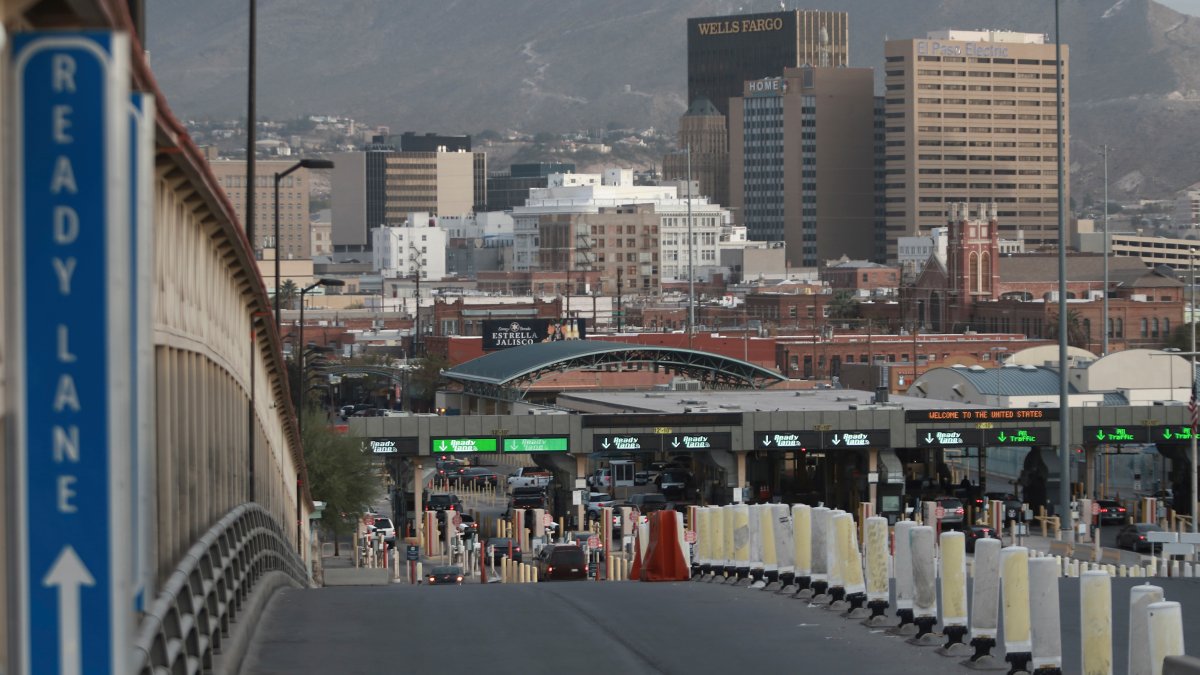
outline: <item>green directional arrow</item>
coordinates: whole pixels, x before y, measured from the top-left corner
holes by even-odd
[[[1004,442],[1007,438],[1006,434],[1004,432],[1000,432],[997,437],[998,441],[1000,442]]]
[[[1163,432],[1163,438],[1169,440],[1172,438],[1172,433],[1170,429],[1165,429]]]
[[[1101,430],[1097,432],[1096,436],[1097,440],[1104,440],[1105,436],[1105,431]]]

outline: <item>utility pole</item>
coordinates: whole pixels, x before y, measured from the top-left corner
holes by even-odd
[[[689,317],[688,324],[689,346],[690,348],[695,325],[695,307],[696,303],[694,283],[695,279],[694,270],[694,251],[692,203],[691,147],[689,143],[686,148],[687,160],[687,222],[688,244],[688,269],[689,291]]]
[[[623,282],[622,275],[622,269],[619,265],[617,268],[617,322],[617,332],[618,334],[622,332],[622,321],[623,317],[622,306]]]
[[[414,299],[415,299],[414,316],[414,324],[412,344],[412,350],[413,354],[419,356],[424,352],[418,347],[419,343],[423,343],[423,339],[421,331],[420,308],[421,302],[420,285],[421,281],[421,267],[419,253],[414,244],[410,241],[409,245],[410,249],[410,261],[415,282]]]
[[[1108,145],[1102,145],[1104,163],[1103,218],[1104,245],[1103,249],[1104,253],[1103,272],[1104,277],[1103,298],[1103,330],[1102,355],[1107,355],[1109,351],[1109,263],[1110,239],[1108,217]]]
[[[1068,332],[1066,268],[1065,189],[1064,181],[1065,163],[1065,141],[1063,95],[1064,84],[1060,27],[1060,0],[1054,1],[1055,54],[1057,175],[1058,249],[1059,374],[1060,439],[1058,448],[1060,469],[1059,504],[1060,528],[1066,542],[1074,542],[1071,512],[1071,482],[1070,423],[1068,355]]]

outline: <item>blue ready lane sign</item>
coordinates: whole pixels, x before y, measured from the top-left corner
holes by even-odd
[[[7,168],[15,186],[8,215],[15,245],[9,248],[6,265],[12,301],[9,334],[14,350],[13,386],[16,496],[18,612],[17,674],[127,673],[132,645],[130,503],[131,476],[130,417],[130,290],[129,43],[124,34],[103,32],[17,34],[13,36],[10,62],[15,89],[10,110],[14,141]]]

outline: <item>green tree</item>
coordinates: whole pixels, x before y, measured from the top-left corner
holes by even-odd
[[[334,537],[335,555],[339,555],[338,541],[340,537],[352,533],[360,516],[371,504],[379,489],[379,482],[372,465],[371,456],[362,451],[360,439],[336,433],[329,427],[326,416],[315,410],[305,412],[302,439],[310,493],[313,499],[326,502],[321,524]]]
[[[293,305],[296,299],[299,295],[299,288],[293,279],[286,279],[280,285],[277,291],[281,308],[290,309],[294,309]]]
[[[412,411],[431,411],[435,405],[436,392],[446,382],[441,372],[449,366],[448,360],[438,355],[430,355],[421,359],[409,374],[408,385],[408,397]]]
[[[832,319],[841,319],[858,318],[860,311],[860,305],[851,292],[843,291],[836,294],[828,304],[828,316]]]
[[[1176,348],[1183,352],[1190,352],[1192,347],[1191,336],[1191,324],[1186,323],[1176,326],[1165,346],[1168,348]],[[1200,326],[1198,326],[1198,335],[1200,335]]]

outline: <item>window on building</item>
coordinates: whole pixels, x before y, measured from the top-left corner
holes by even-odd
[[[1141,325],[1141,337],[1148,337],[1149,331],[1148,327],[1149,325],[1148,319],[1144,318],[1140,321]]]

